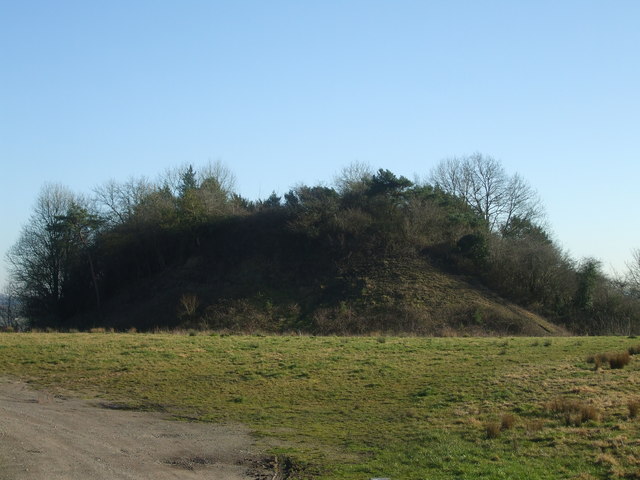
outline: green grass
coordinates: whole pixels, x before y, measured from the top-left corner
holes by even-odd
[[[635,478],[640,464],[640,420],[629,416],[628,402],[637,398],[637,386],[640,381],[640,358],[634,357],[624,369],[595,368],[585,360],[598,352],[623,351],[638,342],[628,338],[555,338],[550,342],[529,338],[377,338],[171,335],[167,334],[0,334],[0,374],[28,380],[44,387],[68,390],[135,408],[166,411],[177,418],[216,422],[237,421],[249,425],[274,454],[289,456],[298,469],[293,478],[367,479],[375,476],[396,479],[582,479]],[[598,421],[568,422],[563,413],[548,407],[552,402],[562,398],[577,399],[602,413]],[[487,424],[501,422],[505,415],[513,415],[513,423],[494,437],[487,435]]]

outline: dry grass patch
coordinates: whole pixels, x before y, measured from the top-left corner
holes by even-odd
[[[601,453],[596,459],[596,463],[608,467],[610,477],[617,478],[625,478],[626,474],[625,469],[621,466],[619,461],[614,455],[607,453]],[[626,477],[629,478],[638,478],[636,477]]]
[[[591,405],[582,405],[577,413],[579,417],[579,422],[580,424],[584,423],[588,421],[599,421],[602,416],[599,410],[595,407]]]
[[[499,420],[491,420],[484,423],[484,427],[486,438],[491,439],[497,438],[501,432],[511,429],[515,426],[516,422],[516,418],[513,414],[507,413],[501,416]]]
[[[589,421],[599,421],[602,416],[600,410],[593,406],[576,399],[566,398],[557,398],[547,404],[545,408],[548,412],[563,414],[565,423],[568,426],[578,426]]]
[[[627,403],[629,414],[629,418],[637,418],[640,413],[640,398],[635,398],[633,399],[629,399],[628,403]]]
[[[594,364],[594,370],[598,370],[601,366],[603,362],[603,358],[601,353],[596,355],[592,354],[586,357],[585,361],[589,364]]]
[[[501,418],[501,423],[500,427],[502,431],[512,429],[516,422],[516,418],[514,415],[510,414],[504,414]]]
[[[611,369],[621,369],[630,363],[630,356],[629,352],[622,352],[618,353],[609,354],[608,361]]]
[[[485,433],[487,438],[490,439],[494,439],[498,437],[501,432],[501,423],[496,421],[490,421],[486,423],[485,424]]]
[[[525,431],[529,434],[537,433],[543,430],[545,426],[545,423],[543,419],[534,419],[527,421],[525,425]]]
[[[597,389],[593,387],[585,385],[580,385],[582,386],[576,386],[570,389],[568,392],[569,393],[577,395],[593,394],[597,392]]]
[[[114,333],[114,330],[112,329],[108,329],[101,327],[97,327],[93,328],[90,328],[88,332],[93,334],[102,333]]]
[[[607,363],[611,369],[621,369],[630,363],[631,355],[629,351],[622,352],[613,352],[590,355],[586,358],[586,362],[594,365],[594,370],[597,370]]]

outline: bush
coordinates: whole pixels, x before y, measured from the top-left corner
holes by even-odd
[[[516,421],[516,419],[514,415],[510,414],[504,414],[501,419],[501,430],[506,430],[510,429],[515,425]]]
[[[588,364],[589,363],[595,364],[595,370],[597,370],[605,363],[609,363],[610,369],[621,369],[630,363],[630,353],[627,351],[623,352],[604,353],[593,355],[589,355],[586,360]]]
[[[611,369],[621,369],[630,363],[630,354],[627,352],[623,352],[621,353],[614,353],[608,355],[608,361]]]
[[[190,320],[194,318],[200,305],[200,302],[196,294],[188,293],[190,294],[183,294],[180,298],[178,308],[178,317]]]
[[[598,409],[591,405],[581,404],[579,411],[580,419],[580,423],[584,423],[588,421],[597,421],[600,419],[601,415]]]
[[[567,426],[578,426],[588,421],[598,421],[601,417],[601,412],[595,407],[580,401],[581,400],[566,398],[559,398],[549,402],[546,406],[546,410],[555,413],[560,413],[564,414],[564,421]]]
[[[498,437],[502,429],[501,427],[501,423],[493,421],[492,421],[485,423],[485,428],[486,438],[490,439],[494,439]]]
[[[600,355],[590,355],[586,358],[586,362],[590,364],[594,364],[594,371],[598,371],[602,364],[602,356]]]

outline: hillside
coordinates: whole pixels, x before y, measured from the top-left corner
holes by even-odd
[[[597,261],[574,262],[557,247],[545,230],[534,222],[523,198],[498,197],[490,210],[482,210],[471,200],[436,186],[417,185],[382,168],[377,173],[349,172],[334,187],[301,185],[283,195],[251,202],[228,190],[219,172],[198,178],[190,166],[173,185],[140,183],[108,184],[97,195],[91,207],[58,187],[49,187],[38,201],[41,208],[12,251],[23,313],[34,328],[72,328],[111,327],[119,329],[200,328],[245,332],[305,332],[315,334],[403,333],[433,335],[496,334],[531,335],[563,334],[564,327],[577,334],[632,333],[640,330],[640,301],[600,273]]]
[[[385,258],[375,262],[364,262],[314,276],[283,275],[286,269],[296,270],[289,259],[288,265],[277,265],[258,256],[250,256],[231,272],[217,271],[205,257],[192,257],[185,262],[126,288],[106,304],[100,319],[100,324],[124,330],[134,325],[138,328],[175,327],[217,329],[247,332],[302,332],[320,334],[404,333],[434,335],[495,334],[524,335],[563,335],[564,330],[541,317],[501,297],[469,277],[451,274],[434,267],[426,257]]]

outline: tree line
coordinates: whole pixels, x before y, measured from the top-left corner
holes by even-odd
[[[388,258],[421,258],[446,271],[480,283],[503,296],[578,333],[631,333],[640,330],[640,253],[635,252],[626,277],[613,279],[604,274],[600,263],[594,259],[574,260],[559,248],[545,228],[542,203],[534,189],[520,175],[509,175],[498,160],[476,153],[466,157],[447,159],[437,164],[426,181],[413,181],[384,169],[374,171],[365,164],[353,164],[339,172],[332,185],[296,186],[281,196],[274,194],[254,202],[235,193],[235,178],[228,168],[217,162],[195,169],[190,165],[171,170],[154,182],[141,178],[121,182],[109,181],[95,188],[90,196],[77,195],[62,185],[45,184],[16,244],[8,252],[12,291],[19,302],[21,312],[34,327],[83,328],[100,321],[105,305],[168,269],[181,265],[189,279],[202,278],[230,296],[276,282],[319,289],[319,278],[345,278],[347,271]],[[310,325],[303,311],[293,311],[290,325]],[[192,319],[188,309],[176,317],[174,325]],[[138,321],[143,328],[153,328],[153,318]],[[231,278],[239,287],[230,291]],[[190,262],[199,266],[187,272]],[[260,263],[262,269],[248,267]]]

